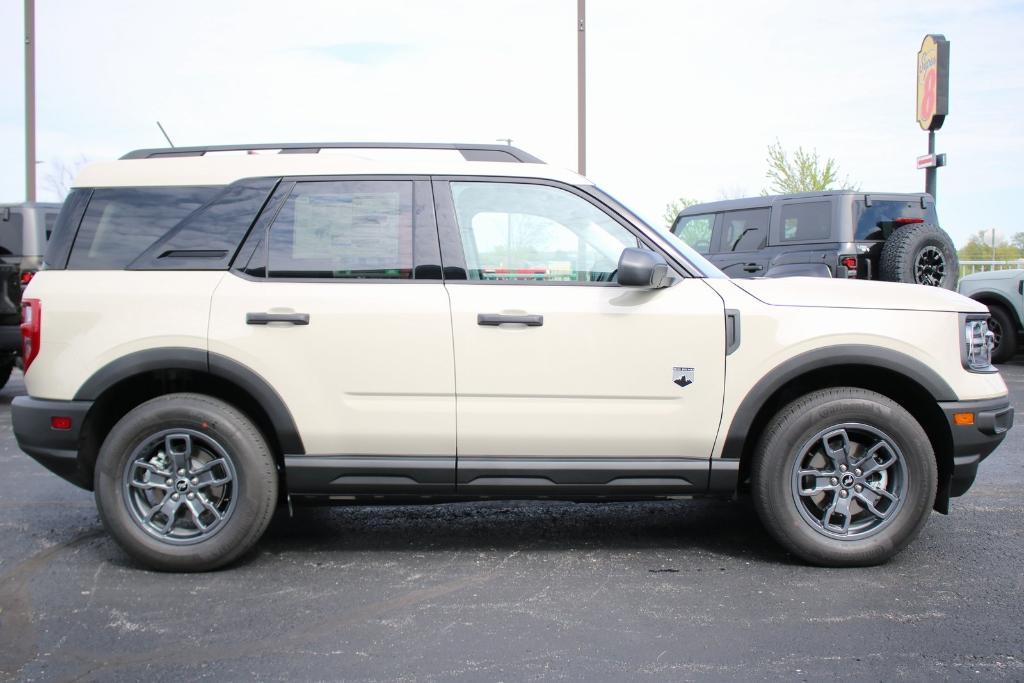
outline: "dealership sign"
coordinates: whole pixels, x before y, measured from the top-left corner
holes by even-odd
[[[920,50],[917,55],[917,120],[922,129],[933,131],[941,128],[948,109],[949,42],[942,35],[929,34],[924,39]]]

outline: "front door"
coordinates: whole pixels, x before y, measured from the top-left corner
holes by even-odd
[[[737,278],[764,277],[770,262],[770,255],[765,249],[767,242],[770,208],[757,208],[755,209],[722,212],[718,222],[715,239],[717,246],[710,260],[729,277]]]
[[[633,230],[574,188],[535,181],[451,180],[434,181],[454,336],[458,427],[458,486],[461,493],[575,491],[585,493],[690,492],[703,489],[720,418],[724,379],[725,327],[722,299],[699,278],[680,277],[673,286],[646,292],[617,286],[615,272],[621,250],[641,244]]]

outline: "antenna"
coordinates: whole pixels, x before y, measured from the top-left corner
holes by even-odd
[[[170,147],[174,148],[175,146],[159,121],[156,121],[156,124],[167,141]]]

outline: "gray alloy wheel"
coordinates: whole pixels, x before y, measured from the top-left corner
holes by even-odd
[[[203,541],[220,531],[228,522],[235,509],[237,476],[232,458],[224,447],[209,435],[187,429],[164,429],[144,440],[133,452],[124,471],[123,494],[133,518],[140,528],[162,541],[173,544],[189,544]]]
[[[879,532],[897,516],[905,498],[907,486],[906,462],[899,448],[891,437],[874,427],[857,423],[842,423],[820,430],[800,448],[802,454],[794,460],[792,482],[793,499],[803,519],[817,532],[831,538],[848,539],[863,538]]]

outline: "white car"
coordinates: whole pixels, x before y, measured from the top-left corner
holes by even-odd
[[[991,363],[986,307],[942,288],[820,279],[730,280],[674,236],[647,224],[583,177],[549,166],[511,146],[335,144],[141,150],[83,170],[53,232],[44,267],[25,291],[23,334],[26,395],[13,403],[14,430],[22,449],[59,475],[94,492],[103,523],[128,554],[159,570],[205,570],[232,562],[256,543],[278,504],[431,502],[516,497],[597,501],[751,494],[766,528],[789,550],[810,563],[862,566],[887,560],[915,537],[930,514],[970,488],[979,463],[999,444],[1014,420],[1006,387]]]

